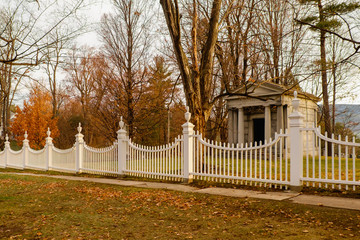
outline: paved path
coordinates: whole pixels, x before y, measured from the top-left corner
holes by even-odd
[[[305,195],[294,192],[264,192],[248,190],[225,188],[208,188],[202,189],[182,184],[176,184],[153,182],[134,181],[103,178],[94,178],[71,176],[38,174],[26,173],[18,173],[4,172],[1,174],[9,174],[24,175],[44,177],[78,181],[83,181],[107,184],[147,188],[162,189],[166,189],[184,192],[193,192],[206,194],[228,196],[232,197],[251,198],[275,200],[281,201],[286,200],[291,201],[295,203],[330,207],[347,209],[358,210],[360,211],[360,199],[322,196],[310,195]]]

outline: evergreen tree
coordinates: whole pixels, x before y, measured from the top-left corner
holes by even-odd
[[[355,10],[360,8],[360,4],[355,1],[348,1],[322,0],[299,0],[300,4],[306,5],[312,8],[311,14],[302,19],[296,20],[301,24],[310,26],[312,30],[319,32],[320,50],[320,65],[321,77],[323,100],[323,114],[325,125],[325,131],[331,135],[332,131],[330,114],[329,101],[327,73],[326,50],[326,36],[328,32],[334,32],[338,31],[342,25],[342,20],[341,16],[352,12]]]

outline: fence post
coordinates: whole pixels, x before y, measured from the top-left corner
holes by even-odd
[[[4,164],[6,169],[7,166],[9,154],[10,144],[11,143],[7,140],[9,140],[8,134],[6,134],[5,141],[5,149],[4,147],[5,154],[4,152],[5,156],[5,162]]]
[[[28,136],[27,131],[25,131],[23,143],[23,168],[24,170],[27,164],[28,166],[29,156],[29,140],[27,138]]]
[[[76,134],[76,145],[75,143],[76,151],[76,158],[75,167],[76,173],[79,173],[81,170],[83,166],[83,158],[84,142],[84,138],[83,140],[84,135],[82,134],[81,133],[82,129],[81,124],[80,122],[78,128],[77,126],[78,134]]]
[[[299,191],[302,189],[302,185],[301,178],[303,174],[303,142],[301,130],[299,129],[303,127],[303,115],[299,111],[300,100],[297,97],[297,93],[295,90],[294,94],[294,98],[292,101],[292,105],[294,109],[293,111],[289,116],[289,124],[290,132],[289,130],[290,146],[290,189],[295,191]]]
[[[191,114],[188,107],[186,107],[187,112],[185,114],[185,118],[187,122],[182,125],[183,129],[183,140],[184,144],[183,153],[184,164],[183,169],[184,175],[183,179],[185,183],[189,183],[192,182],[193,176],[189,173],[193,172],[193,131],[194,125],[190,122],[189,121],[191,117]]]
[[[46,170],[50,170],[48,169],[52,167],[52,148],[53,144],[52,140],[54,140],[50,137],[51,133],[50,129],[49,127],[47,131],[46,146],[45,144],[46,150]]]
[[[118,174],[121,175],[125,175],[126,165],[126,154],[127,148],[126,133],[127,133],[125,129],[124,128],[124,124],[122,116],[119,124],[120,129],[117,131],[118,145]]]

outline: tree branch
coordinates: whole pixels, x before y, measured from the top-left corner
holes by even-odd
[[[306,22],[303,21],[298,19],[293,19],[300,24],[309,26],[315,29],[324,31],[329,34],[334,35],[345,41],[356,44],[359,44],[360,46],[360,41],[357,41],[351,38],[348,38],[341,35],[333,31],[326,29],[318,27],[316,25]]]

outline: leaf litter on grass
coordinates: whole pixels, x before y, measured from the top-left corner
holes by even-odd
[[[312,239],[319,238],[335,239],[345,237],[359,237],[359,214],[355,211],[350,211],[297,205],[285,202],[265,201],[188,193],[181,193],[173,191],[114,186],[100,184],[58,180],[48,180],[44,181],[9,177],[6,181],[0,181],[0,195],[7,197],[14,196],[19,186],[25,190],[20,198],[10,198],[0,203],[0,221],[4,222],[4,231],[11,230],[7,236],[23,235],[17,238],[58,238],[54,233],[66,231],[69,239],[84,238],[90,239],[105,238],[139,238],[182,239],[186,238],[205,239],[226,239],[238,237],[240,239],[296,238]],[[18,226],[17,230],[9,226]],[[2,188],[6,184],[6,189]]]

